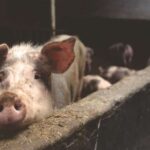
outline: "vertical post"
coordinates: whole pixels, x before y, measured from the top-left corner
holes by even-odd
[[[51,4],[50,2],[51,8],[51,26],[52,32],[52,36],[55,36],[56,34],[56,13],[55,4],[55,0],[50,0]]]

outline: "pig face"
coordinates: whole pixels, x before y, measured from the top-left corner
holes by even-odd
[[[57,73],[61,73],[65,72],[72,63],[74,59],[74,54],[73,49],[75,41],[74,37],[60,42],[49,42],[42,46],[33,46],[30,44],[22,44],[14,46],[10,48],[5,44],[0,44],[0,128],[24,126],[49,115],[53,111],[54,107],[54,101],[51,95],[51,90],[50,77],[52,72]]]

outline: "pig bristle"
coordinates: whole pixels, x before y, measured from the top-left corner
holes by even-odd
[[[10,56],[17,60],[21,60],[21,59],[25,58],[25,56],[28,52],[32,53],[30,52],[36,52],[41,50],[41,46],[37,45],[33,45],[32,43],[21,43],[18,45],[14,45],[11,49],[10,47],[9,53],[12,55]]]

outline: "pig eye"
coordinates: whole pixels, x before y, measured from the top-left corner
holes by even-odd
[[[35,73],[34,78],[35,79],[41,79],[41,75],[39,73]]]
[[[6,73],[4,71],[0,71],[0,82],[2,82],[6,77]]]

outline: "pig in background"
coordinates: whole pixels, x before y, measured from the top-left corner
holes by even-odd
[[[85,72],[86,76],[84,76],[83,82],[83,86],[82,90],[81,95],[82,98],[98,90],[104,89],[110,87],[112,83],[113,84],[119,81],[125,77],[135,73],[135,70],[133,69],[129,69],[132,63],[134,54],[134,51],[131,45],[122,43],[117,43],[112,45],[108,48],[106,53],[104,53],[100,50],[99,49],[99,53],[95,55],[93,48],[89,47],[88,48],[86,64],[86,69],[89,71]],[[113,64],[117,64],[119,66],[114,66]],[[97,67],[100,66],[102,67]],[[106,55],[107,53],[107,57]]]
[[[111,83],[113,84],[121,80],[125,77],[135,73],[136,71],[132,69],[127,68],[127,67],[114,66],[110,66],[107,68],[99,67],[98,70],[99,68],[99,73],[100,75]]]
[[[48,116],[54,109],[60,108],[77,100],[78,99],[82,84],[82,79],[84,71],[86,60],[86,48],[80,41],[77,37],[65,35],[61,35],[52,39],[52,40],[43,45],[38,46],[34,46],[30,43],[21,43],[20,45],[16,45],[10,48],[5,44],[0,44],[0,128],[16,128],[25,126],[31,123],[44,118]]]
[[[83,77],[83,85],[81,93],[81,98],[85,97],[94,92],[102,89],[106,89],[110,87],[111,85],[111,83],[98,75],[87,75]]]
[[[99,74],[92,75],[92,74],[87,75],[83,77],[83,85],[81,93],[81,98],[83,98],[96,91],[109,88],[113,84],[121,80],[127,76],[128,76],[135,73],[136,72],[135,70],[124,67],[112,66],[111,66],[107,68],[100,67],[98,68],[99,70]]]
[[[130,67],[132,63],[134,54],[134,51],[131,45],[122,43],[118,43],[111,45],[108,49],[109,54],[109,58],[111,62],[111,65],[115,65],[120,66]]]

